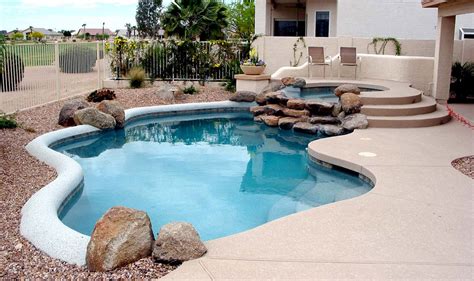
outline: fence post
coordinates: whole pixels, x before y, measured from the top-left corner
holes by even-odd
[[[55,41],[55,61],[56,85],[56,92],[57,100],[61,99],[60,98],[60,76],[59,57],[59,45],[58,41]]]
[[[99,41],[96,42],[96,46],[97,64],[97,69],[98,67],[97,74],[98,83],[97,85],[98,89],[99,89],[103,88],[101,86],[101,67],[100,52],[100,48]]]
[[[107,71],[108,67],[107,65],[108,63],[108,57],[106,60],[106,50],[105,46],[106,42],[105,39],[102,44],[103,60],[103,71],[102,88],[103,86],[103,80],[108,79]]]

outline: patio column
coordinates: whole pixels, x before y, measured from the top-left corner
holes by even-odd
[[[438,16],[437,37],[435,52],[434,71],[433,82],[434,80],[433,96],[439,103],[446,103],[449,97],[449,92],[451,76],[451,69],[453,57],[454,36],[455,30],[455,22],[456,16],[445,16],[447,17]]]
[[[256,0],[255,5],[255,34],[260,34],[268,36],[270,36],[270,30],[268,22],[270,21],[271,13],[270,8],[270,4],[267,4],[267,0]]]

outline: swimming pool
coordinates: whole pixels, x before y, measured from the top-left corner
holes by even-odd
[[[287,96],[291,98],[314,99],[319,99],[330,102],[338,102],[338,97],[334,95],[335,86],[319,86],[317,87],[310,87],[299,89],[301,88],[287,87],[282,90]],[[382,91],[382,90],[371,88],[359,87],[362,92]]]
[[[74,140],[69,140],[52,148],[71,157],[81,165],[84,173],[84,184],[70,200],[66,202],[59,214],[60,218],[64,224],[84,234],[90,235],[96,222],[110,207],[119,205],[144,210],[149,214],[155,233],[164,224],[173,221],[187,221],[194,225],[204,241],[226,236],[250,229],[275,219],[310,208],[358,196],[369,191],[372,186],[353,174],[312,164],[307,158],[306,148],[308,143],[318,137],[301,135],[254,123],[250,114],[246,113],[213,113],[168,117],[147,118],[130,122],[123,130],[110,131]]]

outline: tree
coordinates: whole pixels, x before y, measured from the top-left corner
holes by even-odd
[[[169,35],[173,35],[188,40],[188,39],[192,40],[198,38],[198,37],[203,40],[216,39],[224,39],[224,34],[223,30],[228,26],[227,8],[224,4],[217,0],[176,0],[171,3],[163,15],[162,23],[164,28]]]
[[[255,0],[240,0],[236,1],[229,5],[229,18],[230,20],[229,25],[229,29],[231,36],[236,38],[243,39],[250,43],[252,39],[254,33],[255,27]]]
[[[41,41],[41,40],[44,36],[44,34],[40,32],[36,31],[32,31],[34,32],[30,33],[30,38],[33,40]]]
[[[136,15],[137,29],[140,37],[146,37],[148,36],[155,39],[158,34],[159,27],[162,8],[162,0],[139,0],[137,8]]]
[[[22,33],[18,32],[14,32],[11,36],[10,34],[11,39],[16,41],[17,40],[21,40],[25,37],[24,36]]]
[[[126,37],[129,39],[131,37],[132,33],[132,27],[130,23],[126,23],[125,25],[126,29]]]
[[[71,37],[72,35],[71,31],[67,30],[62,30],[61,33],[62,33],[64,37]]]

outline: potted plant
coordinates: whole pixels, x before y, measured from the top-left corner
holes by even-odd
[[[241,62],[241,68],[245,75],[259,75],[263,73],[265,69],[266,65],[264,61],[258,58],[258,54],[256,49],[252,48],[249,53],[249,59],[245,60],[246,61]]]

